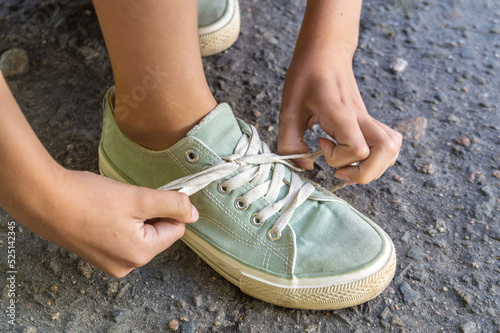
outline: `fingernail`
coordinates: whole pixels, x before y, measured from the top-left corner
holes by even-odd
[[[335,178],[343,180],[347,182],[351,182],[352,184],[352,182],[348,176],[338,172],[337,171],[334,175]]]
[[[194,207],[196,206],[192,205],[192,216],[191,216],[193,220],[193,221],[197,221],[199,219],[199,215],[198,210]]]

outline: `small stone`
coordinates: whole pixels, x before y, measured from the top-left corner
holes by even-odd
[[[465,59],[476,59],[477,56],[475,50],[471,47],[463,47],[460,52],[460,56]]]
[[[404,121],[398,122],[395,127],[397,131],[401,133],[405,139],[411,139],[418,140],[424,136],[427,126],[427,119],[423,117],[416,118],[410,119]]]
[[[485,177],[484,173],[480,171],[474,171],[470,173],[468,177],[468,182],[472,183],[477,182],[481,182]]]
[[[274,130],[274,127],[270,125],[270,126],[267,127],[267,131],[270,132]]]
[[[406,255],[408,258],[416,260],[421,260],[423,256],[423,252],[422,249],[415,245],[412,245]]]
[[[436,222],[436,228],[439,233],[444,233],[447,229],[445,221],[441,219],[437,219]]]
[[[500,34],[500,25],[497,25],[490,29],[490,33],[495,34]]]
[[[395,73],[400,73],[404,72],[407,68],[408,66],[408,62],[404,59],[400,58],[396,58],[390,65],[389,68]]]
[[[261,113],[257,110],[252,110],[251,112],[253,116],[257,118],[261,116]]]
[[[179,329],[179,325],[178,321],[174,319],[169,322],[168,327],[173,331],[177,331]]]
[[[7,51],[2,54],[0,58],[0,70],[6,78],[27,73],[29,70],[29,59],[26,50],[14,48]]]
[[[59,320],[60,314],[58,311],[56,314],[51,315],[51,320]]]
[[[492,175],[494,176],[492,177],[499,178],[500,178],[500,170],[497,170],[493,171]]]
[[[264,32],[262,36],[263,36],[265,40],[267,40],[270,44],[275,45],[276,45],[280,42],[269,32],[267,31],[265,32]]]
[[[131,285],[130,283],[126,283],[118,292],[115,296],[115,300],[116,298],[117,300],[122,298],[127,290],[131,287]]]
[[[56,292],[58,289],[59,288],[55,285],[52,286],[48,289],[53,292]]]
[[[385,307],[381,313],[380,312],[379,316],[382,320],[386,320],[391,314],[391,312],[389,308],[390,307]]]
[[[453,139],[455,143],[460,145],[466,147],[470,146],[471,143],[469,138],[465,135],[463,134],[458,136]]]
[[[202,295],[197,295],[199,296],[194,296],[193,298],[193,302],[196,307],[199,307],[203,305],[203,302]]]
[[[448,290],[448,289],[445,285],[442,289],[443,292],[447,292]]]
[[[407,231],[405,231],[405,232],[401,238],[401,241],[405,243],[408,243],[410,239],[410,233]]]
[[[84,260],[80,260],[78,264],[78,268],[81,273],[85,278],[90,279],[92,274],[92,268],[89,263],[85,262]]]
[[[131,314],[131,311],[129,310],[123,310],[117,309],[119,310],[115,310],[111,311],[111,315],[112,319],[116,322],[118,322],[125,318]]]
[[[194,333],[194,323],[190,321],[187,321],[183,323],[181,327],[181,332],[184,333]]]
[[[400,317],[398,316],[394,316],[392,319],[391,324],[392,326],[396,326],[403,327],[405,326]]]
[[[460,326],[460,329],[462,333],[473,333],[478,332],[480,331],[480,327],[475,323],[471,321],[468,321]]]
[[[473,301],[473,299],[471,295],[464,290],[458,287],[453,287],[454,291],[461,297],[465,305],[470,305]]]
[[[445,102],[447,99],[445,94],[441,92],[438,92],[435,97],[436,97],[436,99],[440,102]]]
[[[117,292],[118,290],[119,283],[115,281],[116,282],[111,282],[107,284],[106,295],[108,295],[108,296]]]
[[[420,295],[419,293],[413,290],[407,282],[404,282],[400,284],[399,289],[403,295],[404,300],[406,304],[410,305],[413,304],[419,299]]]
[[[214,305],[210,306],[209,305],[208,310],[209,312],[213,312],[216,311],[217,307]]]
[[[449,122],[458,123],[460,122],[460,120],[456,115],[450,114],[447,118],[448,123]]]
[[[185,307],[185,302],[182,300],[178,300],[176,304],[178,306],[176,307],[181,307],[181,308]]]
[[[404,178],[400,176],[396,175],[394,175],[393,178],[394,181],[399,182],[400,182],[400,183],[404,181]]]
[[[433,174],[435,171],[435,169],[432,163],[424,163],[420,169],[419,171],[422,173],[427,174]]]

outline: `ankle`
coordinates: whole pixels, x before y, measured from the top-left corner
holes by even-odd
[[[146,148],[153,150],[164,150],[174,145],[180,140],[213,109],[218,105],[215,100],[210,94],[210,98],[200,99],[195,103],[186,103],[179,105],[160,103],[156,100],[146,101],[140,103],[136,103],[135,108],[131,108],[130,105],[126,105],[123,100],[116,99],[114,118],[118,126],[127,137],[138,144]]]

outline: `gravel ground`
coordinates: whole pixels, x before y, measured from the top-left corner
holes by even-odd
[[[400,130],[406,138],[397,164],[380,179],[366,186],[354,186],[341,190],[339,195],[383,227],[392,236],[398,256],[397,274],[388,289],[372,301],[356,307],[334,311],[313,311],[293,310],[270,305],[247,296],[217,274],[182,243],[178,242],[151,262],[122,279],[110,278],[67,251],[40,238],[18,224],[16,230],[16,325],[9,325],[7,314],[0,319],[0,331],[5,332],[248,332],[500,332],[500,233],[499,222],[500,132],[500,79],[500,3],[496,0],[365,0],[362,17],[360,42],[354,63],[355,72],[367,107],[374,117]],[[0,61],[11,88],[32,126],[54,158],[67,168],[97,172],[97,148],[101,127],[101,99],[113,80],[108,58],[93,7],[89,1],[45,0],[18,1],[4,0],[0,3],[0,54],[7,52]],[[230,102],[239,117],[257,126],[270,147],[276,146],[278,113],[283,82],[306,1],[266,0],[242,0],[242,31],[238,42],[229,51],[203,60],[208,81],[217,100]],[[0,209],[1,269],[7,271],[8,223],[12,219]],[[328,188],[333,182],[333,171],[322,159],[309,175]],[[3,281],[1,308],[7,310],[11,300],[8,280]],[[321,131],[315,125],[306,137],[314,148]]]

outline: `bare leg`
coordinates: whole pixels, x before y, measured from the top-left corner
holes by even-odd
[[[155,150],[160,150],[168,148],[184,137],[186,133],[217,105],[206,82],[202,65],[198,38],[197,21],[197,0],[174,1],[156,0],[141,1],[131,0],[112,1],[108,0],[95,0],[94,4],[97,12],[112,64],[116,87],[115,118],[119,126],[131,139],[145,147]]]

